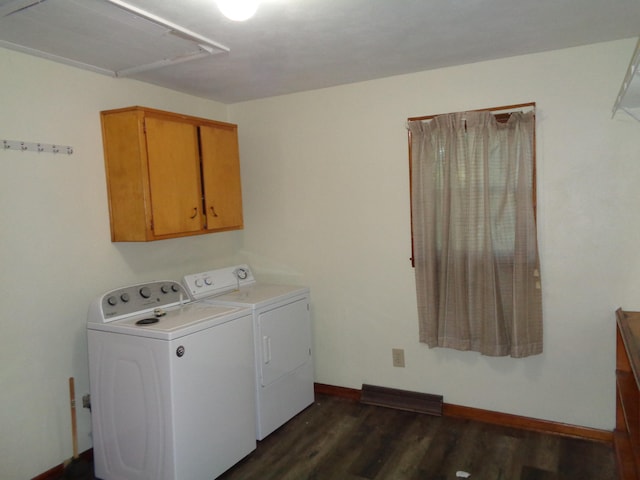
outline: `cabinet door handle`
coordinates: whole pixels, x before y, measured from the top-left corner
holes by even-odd
[[[192,216],[189,218],[192,219],[196,218],[198,210],[197,207],[194,207],[194,212]]]
[[[218,215],[215,210],[214,206],[210,206],[210,210],[213,217],[218,217]]]

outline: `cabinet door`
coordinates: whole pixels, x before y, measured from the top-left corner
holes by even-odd
[[[206,230],[217,230],[242,228],[243,224],[239,156],[237,133],[236,128],[231,126],[219,126],[201,125],[200,130],[200,143],[202,159],[202,168],[206,215]]]
[[[153,218],[153,229],[156,236],[195,232],[202,229],[201,195],[197,130],[194,125],[166,118],[147,116],[145,119],[151,199],[151,207]]]

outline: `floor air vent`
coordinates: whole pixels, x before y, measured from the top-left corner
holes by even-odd
[[[438,416],[442,416],[443,395],[438,395],[428,394],[390,388],[363,384],[361,394],[361,403],[366,404],[386,407]]]

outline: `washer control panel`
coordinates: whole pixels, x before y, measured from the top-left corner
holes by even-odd
[[[160,311],[164,308],[184,303],[189,300],[189,296],[180,283],[173,281],[157,281],[147,283],[118,288],[104,294],[99,301],[99,312],[94,312],[93,316],[101,317],[103,322],[107,322],[137,313],[142,313],[146,311]],[[93,321],[98,321],[95,317]]]
[[[255,280],[249,266],[244,264],[234,266],[187,275],[183,279],[183,283],[189,294],[192,299],[201,299],[209,296],[221,294],[235,290],[241,287],[255,283]]]

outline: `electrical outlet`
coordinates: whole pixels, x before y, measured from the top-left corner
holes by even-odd
[[[396,367],[405,367],[405,364],[404,349],[393,348],[392,351],[393,366]]]

